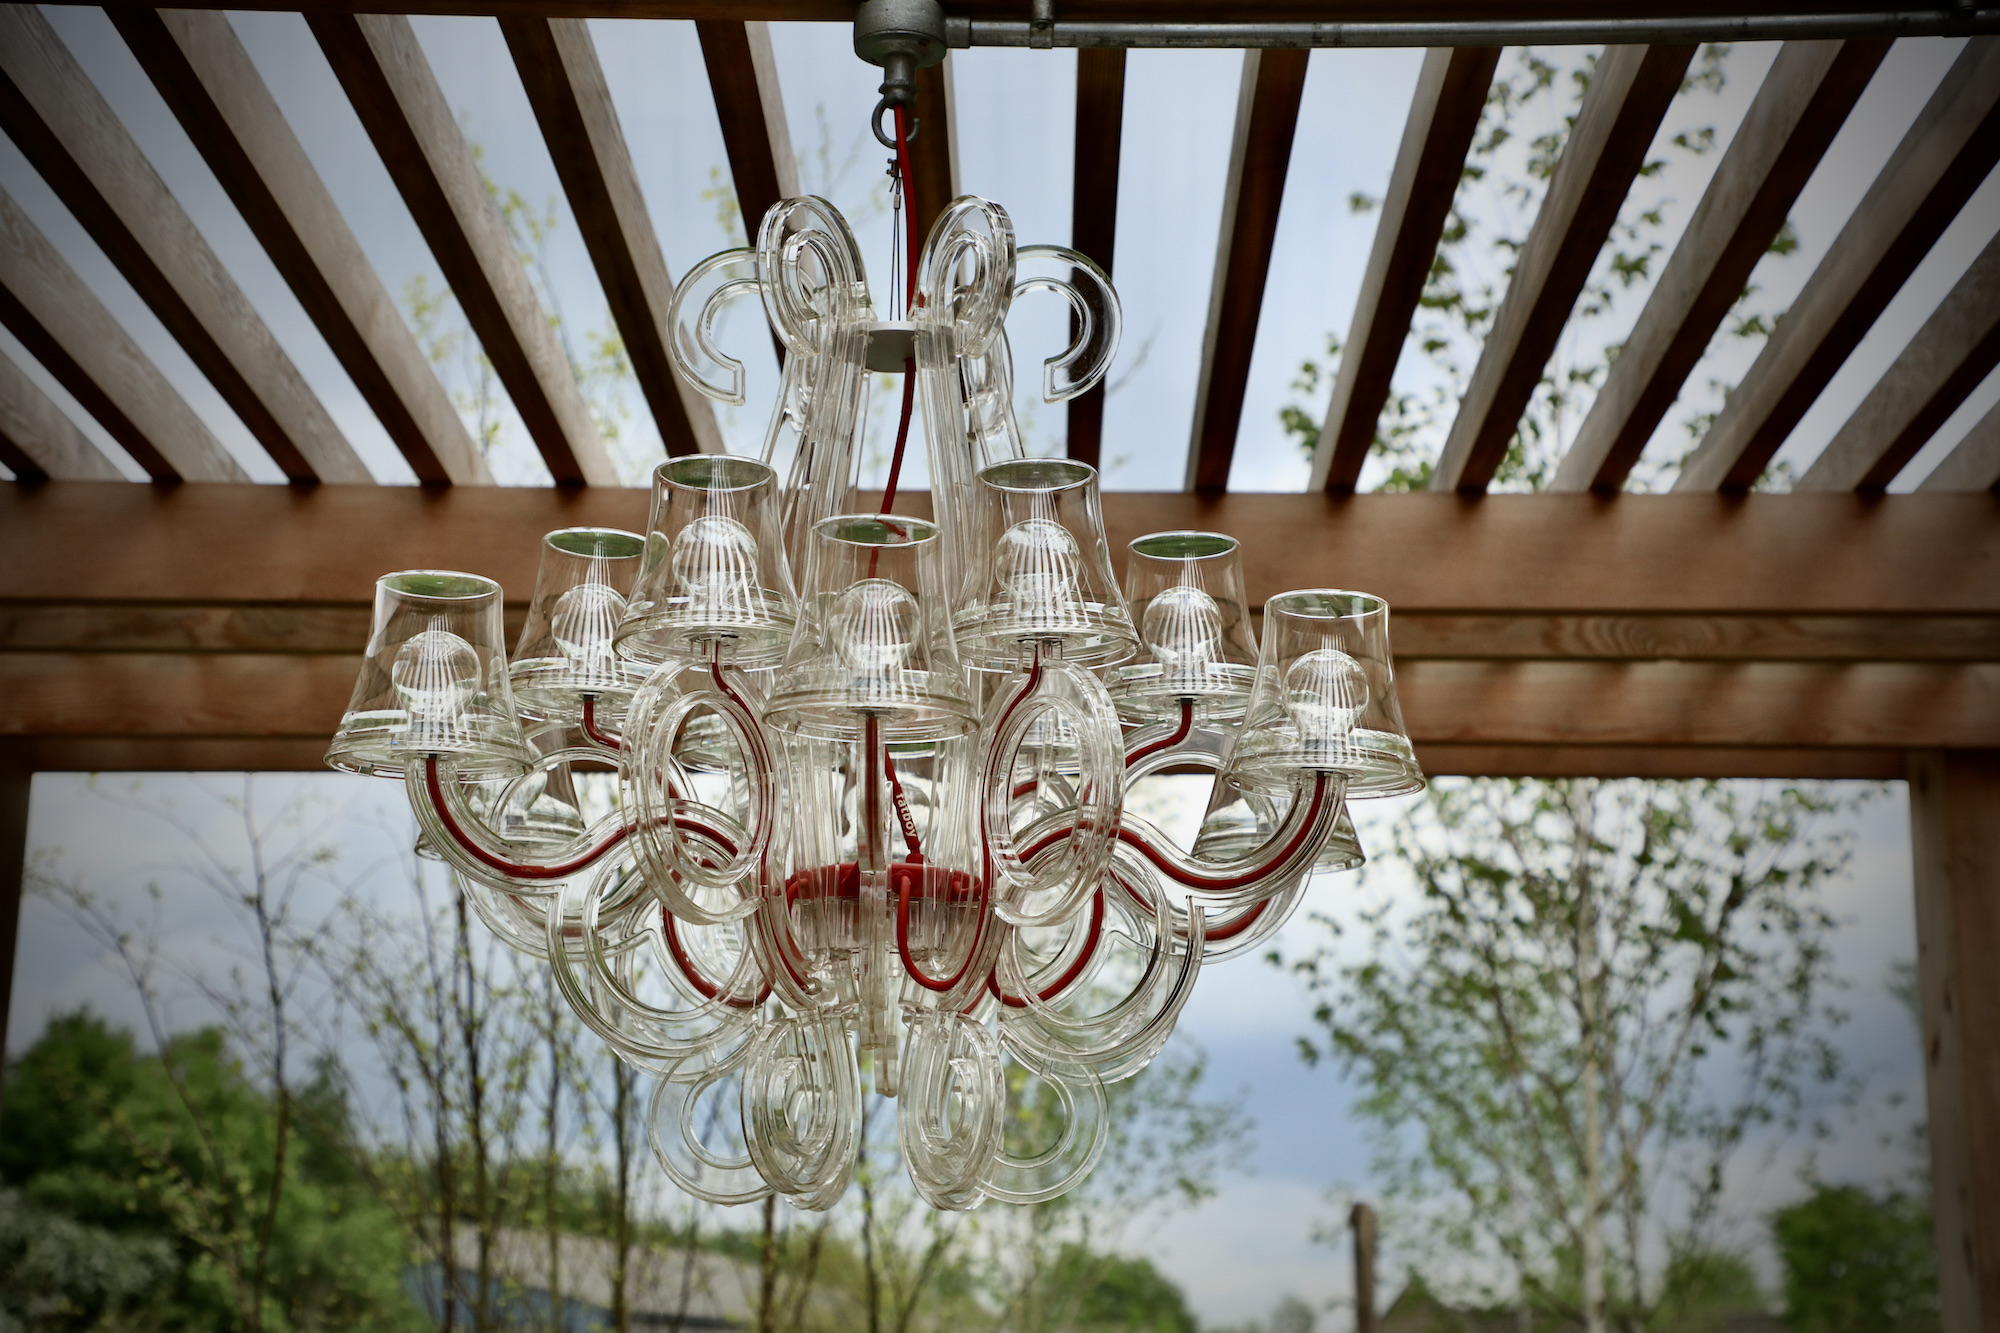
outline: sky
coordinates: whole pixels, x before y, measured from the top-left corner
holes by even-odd
[[[1216,1198],[1131,1241],[1180,1281],[1204,1320],[1258,1317],[1287,1291],[1324,1303],[1347,1293],[1346,1255],[1310,1241],[1315,1225],[1331,1220],[1330,1187],[1370,1188],[1368,1147],[1339,1074],[1302,1065],[1293,1050],[1308,1010],[1293,981],[1250,958],[1205,975],[1181,1027],[1208,1052],[1211,1087],[1242,1091],[1258,1132],[1249,1173],[1229,1178]],[[1127,330],[1105,415],[1105,484],[1114,489],[1178,489],[1182,482],[1242,54],[1216,51],[1138,51],[1129,56],[1115,269]],[[1230,482],[1235,489],[1290,490],[1305,485],[1308,465],[1277,422],[1299,364],[1346,328],[1376,224],[1347,201],[1385,188],[1420,61],[1419,52],[1327,50],[1312,55]],[[45,13],[381,482],[409,483],[413,476],[101,10],[60,5]],[[677,275],[734,240],[722,144],[692,23],[591,21],[668,268]],[[953,55],[961,189],[1002,201],[1023,243],[1069,242],[1074,53],[979,49]],[[413,19],[436,74],[492,180],[555,218],[535,272],[573,338],[611,327],[604,298],[496,25],[486,18]],[[239,13],[229,17],[375,268],[394,293],[444,280],[311,35],[297,14]],[[1916,1048],[1902,1010],[1880,984],[1891,963],[1913,956],[1907,809],[1899,785],[1859,816],[1857,859],[1827,899],[1842,919],[1837,960],[1852,985],[1842,1045],[1883,1096],[1921,1090]],[[881,152],[864,129],[879,75],[852,59],[842,26],[774,24],[772,38],[803,184],[847,213],[879,284],[889,261]],[[165,940],[181,957],[227,966],[215,904],[161,868],[174,854],[159,824],[94,795],[81,775],[43,774],[36,778],[31,846],[140,912],[147,882],[162,882]],[[1898,42],[1793,210],[1799,249],[1756,270],[1757,308],[1777,312],[1794,298],[1960,48],[1954,40]],[[202,375],[9,141],[0,137],[0,181],[255,479],[279,475]],[[1778,455],[1803,470],[2000,225],[2000,175],[1985,181]],[[1750,44],[1733,52],[1722,92],[1684,94],[1654,145],[1670,167],[1638,188],[1630,208],[1658,205],[1670,249],[1747,107],[1774,48]],[[48,902],[25,905],[7,1046],[18,1052],[54,1011],[87,1002],[126,1023],[138,1018],[115,975]],[[259,778],[269,793],[304,792],[325,809],[356,868],[384,861],[408,828],[396,789],[364,779],[315,775]],[[1015,352],[1023,428],[1037,451],[1061,449],[1063,412],[1031,401],[1052,324],[1024,299]],[[756,450],[776,376],[766,339],[745,323],[726,328],[751,370],[748,405],[718,413],[733,450]],[[1710,381],[1734,382],[1754,349],[1719,342],[1648,450],[1653,462],[1684,446],[1686,415],[1715,406]],[[1791,1144],[1731,1184],[1733,1207],[1749,1218],[1794,1192],[1805,1145]],[[1568,335],[1559,356],[1586,361],[1629,332],[1648,291],[1643,281]],[[1898,1169],[1896,1155],[1859,1127],[1818,1149],[1822,1170],[1872,1180]],[[1913,487],[2000,395],[2000,373],[1981,385],[1895,484]],[[4,330],[0,345],[133,478],[139,469]],[[635,483],[659,448],[634,391],[613,454]],[[547,472],[516,426],[505,432],[493,463],[504,484],[546,484]],[[1460,206],[1490,233],[1521,234],[1527,219],[1506,199],[1470,188]],[[197,809],[223,780],[155,777],[146,786]],[[1356,809],[1363,840],[1378,846],[1407,803],[1387,800]],[[1667,151],[1675,133],[1712,124],[1718,150],[1695,160]],[[1404,357],[1397,387],[1419,391],[1437,375],[1419,356]],[[439,366],[453,391],[470,391],[468,347]],[[1339,907],[1347,881],[1316,883],[1306,909]],[[1307,950],[1314,932],[1302,911],[1278,947]],[[885,429],[878,392],[872,450]]]

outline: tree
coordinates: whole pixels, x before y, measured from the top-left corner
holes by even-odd
[[[328,1065],[295,1094],[292,1153],[274,1154],[280,1116],[274,1097],[250,1083],[215,1028],[175,1035],[159,1056],[140,1056],[130,1035],[81,1012],[57,1018],[8,1073],[7,1130],[0,1154],[0,1302],[37,1328],[94,1327],[101,1318],[145,1314],[147,1326],[194,1329],[416,1329],[421,1321],[400,1280],[405,1258],[402,1231],[348,1165],[343,1139],[349,1130],[342,1085]],[[263,1278],[246,1310],[244,1255],[260,1252]],[[267,1223],[255,1205],[271,1197],[279,1201]],[[283,1189],[271,1188],[274,1169],[284,1172]],[[269,1240],[253,1252],[253,1236]]]
[[[1831,921],[1815,890],[1847,863],[1848,836],[1823,822],[1839,807],[1817,789],[1729,784],[1519,780],[1436,783],[1426,806],[1397,828],[1391,858],[1415,877],[1415,901],[1390,897],[1345,918],[1315,917],[1336,937],[1291,963],[1316,997],[1316,1035],[1300,1039],[1307,1060],[1332,1059],[1364,1087],[1359,1113],[1375,1125],[1378,1164],[1396,1198],[1452,1248],[1485,1255],[1510,1277],[1519,1302],[1600,1328],[1658,1329],[1712,1268],[1694,1261],[1713,1254],[1726,1166],[1749,1134],[1793,1122],[1806,1087],[1838,1069],[1826,1032],[1840,1015],[1829,1007]],[[1351,928],[1362,935],[1359,949],[1336,938]]]
[[[1931,1209],[1924,1199],[1895,1190],[1874,1193],[1855,1186],[1819,1183],[1807,1199],[1774,1213],[1770,1229],[1779,1253],[1788,1323],[1798,1333],[1856,1333],[1894,1330],[1898,1333],[1922,1333],[1940,1328],[1936,1257]]]

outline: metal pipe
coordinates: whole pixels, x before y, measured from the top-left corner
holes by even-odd
[[[955,17],[946,19],[948,42],[952,47],[1197,48],[1489,47],[1514,45],[1687,44],[1714,42],[1982,35],[2000,33],[2000,10],[1965,7],[1849,13],[1591,19],[1370,22],[1149,23],[988,21]]]

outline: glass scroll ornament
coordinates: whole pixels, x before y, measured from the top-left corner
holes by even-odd
[[[1399,714],[1383,602],[1362,593],[1312,589],[1268,598],[1257,642],[1236,539],[1209,532],[1152,533],[1133,542],[1117,580],[1092,467],[1027,454],[1015,419],[1008,317],[1017,297],[1046,292],[1064,302],[1072,338],[1042,365],[1042,398],[1058,403],[1100,382],[1119,341],[1119,300],[1097,265],[1061,247],[1017,247],[1005,210],[975,197],[948,206],[918,258],[914,318],[904,327],[877,322],[855,238],[831,204],[801,197],[772,208],[753,248],[719,253],[687,275],[668,312],[678,370],[711,398],[743,403],[745,371],[721,346],[725,311],[754,298],[785,352],[762,457],[692,456],[658,466],[644,532],[570,528],[547,535],[529,613],[511,659],[503,653],[499,586],[453,571],[398,572],[380,580],[365,664],[327,760],[337,768],[404,779],[426,853],[447,861],[488,928],[547,967],[580,1019],[627,1064],[654,1077],[648,1133],[661,1166],[689,1193],[722,1204],[780,1195],[807,1210],[833,1206],[856,1167],[864,1081],[895,1102],[902,1159],[922,1197],[941,1209],[1053,1199],[1086,1178],[1107,1140],[1107,1085],[1135,1076],[1163,1048],[1205,965],[1251,950],[1285,923],[1313,874],[1362,863],[1346,800],[1416,791],[1424,784]],[[872,338],[904,337],[925,433],[932,516],[864,512],[857,499]],[[1199,836],[1185,849],[1125,803],[1132,784],[1169,768],[1215,775]],[[572,774],[585,761],[618,770],[617,811],[586,827]]]

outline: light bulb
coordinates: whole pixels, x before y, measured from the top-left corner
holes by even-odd
[[[1061,524],[1046,518],[1032,518],[1016,523],[1000,536],[994,557],[997,580],[1015,601],[1020,612],[1054,611],[1075,600],[1079,592],[1081,552],[1075,537]]]
[[[913,655],[921,614],[916,599],[903,586],[888,579],[872,578],[859,581],[837,595],[827,618],[833,646],[843,664],[854,670],[873,673],[900,668]]]
[[[481,665],[476,651],[467,640],[443,628],[432,628],[414,635],[401,646],[391,667],[391,677],[402,705],[414,721],[450,722],[465,709],[478,689]]]
[[[584,583],[566,590],[555,602],[550,619],[551,635],[569,662],[589,667],[611,659],[613,634],[626,609],[626,599],[610,586],[600,583]]]
[[[672,563],[675,580],[696,608],[712,612],[747,611],[752,605],[758,562],[757,538],[745,524],[724,515],[708,514],[690,521],[674,539]]]
[[[1307,742],[1335,742],[1343,738],[1352,728],[1369,701],[1369,687],[1364,669],[1356,659],[1338,648],[1321,648],[1300,656],[1286,672],[1285,682],[1291,714]]]
[[[1223,625],[1220,607],[1214,598],[1200,588],[1182,585],[1166,588],[1150,601],[1143,616],[1142,636],[1169,675],[1200,675],[1201,669],[1221,656]]]

